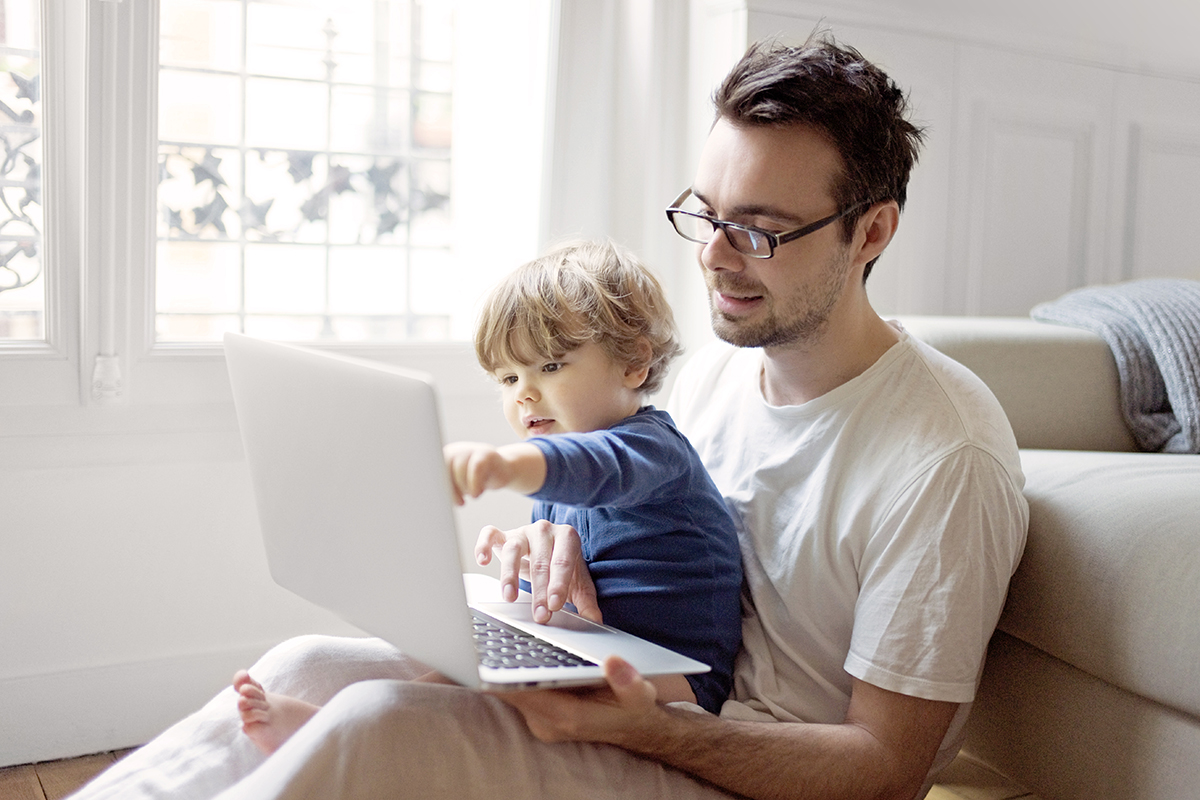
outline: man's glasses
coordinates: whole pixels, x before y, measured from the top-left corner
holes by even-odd
[[[666,210],[667,216],[678,234],[692,242],[708,244],[718,230],[723,231],[734,249],[753,258],[768,259],[772,257],[776,248],[786,243],[815,232],[857,210],[869,205],[871,201],[864,201],[790,232],[775,233],[754,227],[716,219],[710,216],[683,210],[678,207],[693,193],[689,187]]]

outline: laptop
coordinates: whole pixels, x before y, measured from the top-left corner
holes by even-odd
[[[463,573],[449,474],[444,464],[437,395],[430,376],[384,364],[230,333],[224,337],[226,359],[270,572],[276,583],[391,644],[462,685],[495,691],[602,684],[602,662],[611,654],[621,655],[644,675],[708,672],[707,665],[616,629],[593,623],[566,610],[555,612],[547,625],[533,622],[528,593],[512,604],[501,600],[498,581],[486,575]],[[531,646],[521,640],[530,636],[544,643]]]

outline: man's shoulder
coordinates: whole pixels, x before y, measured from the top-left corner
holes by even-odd
[[[1010,469],[1019,464],[1016,441],[1004,411],[990,389],[970,370],[921,341],[909,336],[906,343],[909,353],[894,379],[879,395],[888,407],[889,424],[901,423],[908,431],[921,430],[926,448],[948,452],[966,446],[986,452]]]

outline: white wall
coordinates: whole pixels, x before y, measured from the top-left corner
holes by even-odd
[[[867,282],[874,305],[881,313],[1025,315],[1032,306],[1080,286],[1158,276],[1200,278],[1200,261],[1187,245],[1187,199],[1200,173],[1200,49],[1186,42],[1200,32],[1200,5],[1182,0],[1157,0],[1131,8],[1122,3],[1069,0],[968,3],[945,0],[844,0],[838,3],[756,0],[748,3],[694,2],[693,9],[712,56],[694,52],[710,75],[719,75],[743,43],[769,37],[798,43],[820,26],[885,68],[909,93],[915,120],[927,127],[927,142],[910,184],[909,201],[896,239]],[[692,135],[702,140],[701,125],[691,125]]]
[[[670,233],[661,209],[687,183],[709,120],[705,102],[713,84],[750,39],[772,34],[802,37],[820,20],[910,87],[918,117],[930,125],[929,146],[915,174],[900,236],[871,279],[872,296],[887,313],[1025,313],[1030,303],[1079,284],[1158,274],[1200,276],[1195,258],[1182,247],[1191,193],[1200,182],[1200,50],[1194,47],[1200,5],[1150,0],[1128,10],[1079,0],[1017,0],[1002,4],[931,0],[844,0],[838,3],[657,0],[563,0],[561,17],[567,45],[561,46],[542,238],[571,234],[609,234],[635,248],[663,274],[690,345],[707,339],[707,314],[690,247]],[[226,401],[192,406],[180,399],[61,414],[62,409],[29,407],[0,410],[0,766],[139,743],[210,696],[233,671],[282,638],[299,632],[344,632],[347,626],[274,586],[266,574],[232,410]],[[436,371],[447,387],[446,436],[499,441],[509,435],[465,348],[450,348],[414,365]],[[465,531],[499,518],[521,518],[526,507],[497,498],[474,508]]]
[[[0,436],[0,736],[0,766],[138,744],[197,707],[270,646],[298,633],[359,634],[354,628],[274,585],[267,572],[247,471],[231,406],[193,413],[194,430],[182,433]],[[419,359],[411,365],[435,373],[443,390],[444,435],[448,438],[504,442],[514,437],[498,411],[495,389],[481,376],[467,347],[445,348],[435,362]],[[461,534],[468,541],[485,523],[518,524],[528,520],[529,502],[496,492],[459,512]]]

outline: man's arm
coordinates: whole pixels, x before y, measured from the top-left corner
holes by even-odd
[[[512,693],[501,697],[521,712],[534,735],[545,741],[587,741],[608,743],[674,767],[726,789],[753,798],[871,798],[881,800],[911,800],[920,789],[957,708],[957,704],[919,699],[887,691],[855,679],[848,713],[842,724],[767,723],[726,720],[657,704],[654,688],[622,660],[611,657],[605,666],[611,692],[584,695],[562,692]]]

